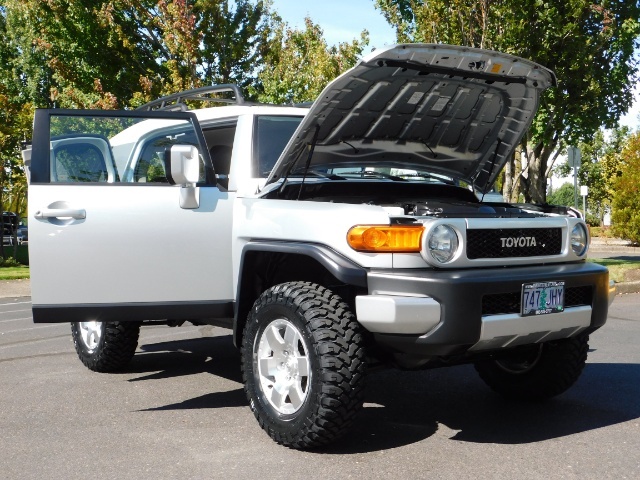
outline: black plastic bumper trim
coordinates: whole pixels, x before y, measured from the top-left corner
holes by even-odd
[[[448,355],[462,353],[478,341],[481,333],[483,295],[507,293],[520,290],[523,283],[543,281],[565,281],[566,288],[585,286],[591,286],[593,294],[591,304],[592,312],[590,332],[605,324],[607,318],[609,285],[607,269],[596,264],[580,263],[524,267],[458,270],[416,270],[392,271],[378,270],[370,271],[368,277],[369,294],[379,293],[404,295],[413,294],[430,296],[441,304],[442,314],[440,323],[428,334],[421,337],[401,335],[375,334],[376,341],[393,351],[423,355]]]

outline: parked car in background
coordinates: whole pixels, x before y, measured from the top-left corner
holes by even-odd
[[[21,222],[17,229],[17,234],[18,244],[22,244],[28,242],[28,226],[24,224]]]
[[[16,233],[18,226],[19,216],[13,212],[5,211],[2,215],[2,241],[4,245],[12,245],[16,237]]]

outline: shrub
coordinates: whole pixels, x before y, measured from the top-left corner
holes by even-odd
[[[621,152],[621,165],[622,175],[615,180],[614,187],[614,194],[612,204],[612,233],[621,238],[629,240],[635,243],[640,243],[640,204],[638,200],[640,196],[640,131],[630,136],[627,144]]]
[[[12,257],[10,257],[4,258],[0,257],[0,268],[3,267],[14,267],[21,266],[21,265],[17,260]]]

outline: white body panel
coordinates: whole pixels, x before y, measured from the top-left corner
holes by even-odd
[[[330,247],[359,265],[366,267],[385,268],[392,268],[392,255],[358,252],[350,248],[347,243],[347,234],[350,228],[357,224],[380,224],[385,225],[389,223],[389,216],[382,207],[371,205],[359,205],[306,201],[274,200],[259,198],[244,198],[239,200],[235,210],[234,227],[234,236],[237,242],[234,251],[234,262],[239,264],[243,246],[249,241],[258,239],[263,240],[290,241],[322,244]]]
[[[31,185],[29,194],[30,234],[39,240],[30,244],[31,279],[34,305],[65,305],[73,304],[225,300],[233,299],[232,268],[230,255],[232,206],[234,195],[212,187],[199,187],[200,207],[196,209],[179,208],[179,186],[133,184],[129,185]],[[64,202],[70,208],[86,210],[86,219],[36,219],[33,215],[55,202]]]

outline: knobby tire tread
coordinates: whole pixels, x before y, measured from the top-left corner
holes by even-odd
[[[255,322],[255,314],[261,308],[267,305],[278,304],[288,306],[302,314],[314,340],[316,350],[319,355],[319,372],[313,373],[322,377],[322,387],[318,400],[318,408],[311,417],[306,419],[303,427],[294,433],[278,431],[270,427],[268,420],[262,417],[253,405],[250,393],[246,387],[249,373],[246,363],[249,359],[242,356],[243,377],[247,394],[259,424],[276,442],[293,448],[304,449],[316,447],[330,443],[343,436],[351,425],[357,413],[361,410],[364,396],[365,354],[362,331],[354,316],[340,297],[322,286],[307,282],[293,282],[275,286],[263,293],[253,306],[243,340],[243,350],[251,351],[253,347],[251,335],[246,334],[251,324]]]
[[[77,332],[78,326],[72,323],[72,329],[74,340],[74,345],[79,358],[86,367],[91,370],[96,372],[107,373],[120,370],[128,364],[134,355],[137,347],[140,329],[140,324],[137,322],[107,322],[104,326],[103,338],[94,353],[88,353],[83,346],[82,341],[78,338],[79,332]]]
[[[567,390],[577,381],[583,370],[586,362],[589,347],[587,335],[579,335],[575,337],[546,344],[540,361],[528,372],[520,374],[510,374],[504,371],[492,360],[488,360],[476,363],[475,367],[481,378],[491,389],[508,398],[518,400],[541,401],[559,395]]]

